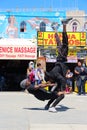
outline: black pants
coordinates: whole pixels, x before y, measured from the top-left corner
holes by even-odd
[[[68,39],[67,32],[62,32],[62,44],[59,37],[57,33],[55,33],[55,36],[57,44],[58,52],[57,61],[60,61],[58,62],[62,61],[65,62],[63,61],[67,61],[68,49]]]
[[[62,94],[55,99],[50,99],[47,104],[49,106],[52,104],[52,107],[55,107],[64,98],[64,94]],[[53,103],[53,104],[52,103]]]
[[[43,89],[36,89],[38,90],[32,89],[30,86],[28,89],[28,92],[34,95],[37,99],[42,100],[42,101],[51,99],[54,100],[57,98],[58,98],[57,92],[50,92]]]
[[[28,88],[28,92],[32,94],[38,99],[42,101],[49,100],[47,104],[49,107],[52,104],[52,107],[55,107],[64,98],[64,94],[61,94],[59,97],[56,91],[53,92],[49,92],[49,91],[48,92],[46,90],[43,89],[37,89],[37,90],[31,88]],[[53,102],[54,102],[54,103]],[[53,103],[53,104],[52,103]]]

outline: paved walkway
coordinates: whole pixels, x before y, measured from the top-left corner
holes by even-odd
[[[0,95],[0,130],[45,130],[68,130],[87,130],[87,96],[82,96],[84,95],[78,96],[75,94],[66,95],[64,100],[62,100],[58,106],[55,108],[59,111],[56,113],[52,113],[45,110],[44,111],[44,107],[47,101],[44,102],[42,101],[37,100],[34,96],[23,92],[1,92]]]

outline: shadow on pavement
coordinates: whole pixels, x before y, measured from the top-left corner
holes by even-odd
[[[66,111],[70,109],[74,109],[75,108],[70,108],[66,106],[62,105],[58,105],[56,108],[56,110],[62,112],[62,111]]]
[[[70,109],[74,109],[75,108],[70,108],[66,106],[62,105],[58,105],[56,108],[56,110],[62,112],[62,111],[66,111]],[[44,110],[47,111],[43,108],[24,108],[22,109],[31,110]]]
[[[22,109],[31,110],[46,110],[43,108],[24,108]]]

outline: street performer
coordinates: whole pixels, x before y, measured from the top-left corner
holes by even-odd
[[[55,85],[55,83],[52,83],[52,80],[45,83],[39,84],[40,85],[35,85],[31,84],[31,82],[29,78],[27,78],[23,80],[20,82],[20,87],[24,89],[24,88],[28,90],[29,93],[34,95],[37,99],[43,101],[47,100],[51,100],[54,101],[54,100],[56,101],[52,104],[52,108],[53,108],[55,109],[51,112],[57,112],[57,109],[56,111],[55,107],[64,97],[64,92],[62,91],[63,92],[59,91],[60,92],[54,91],[46,91],[44,88],[47,86],[51,87]],[[49,110],[50,112],[50,109]]]
[[[66,64],[65,66],[64,62],[67,61],[68,47],[68,39],[66,31],[66,24],[73,18],[67,18],[69,19],[62,20],[63,28],[63,36],[62,43],[60,40],[56,30],[55,26],[52,25],[53,30],[54,28],[55,34],[55,38],[57,43],[58,53],[59,53],[57,59],[57,61],[54,68],[49,72],[46,72],[45,75],[45,80],[48,81],[44,84],[34,85],[32,85],[29,79],[24,79],[26,80],[21,81],[20,86],[23,88],[27,88],[28,92],[32,94],[38,99],[43,101],[48,100],[49,100],[46,106],[45,107],[46,110],[50,109],[48,110],[51,112],[57,112],[56,108],[55,108],[58,103],[64,98],[66,83],[65,74],[66,76],[67,69]],[[48,86],[52,88],[55,86],[55,82],[57,85],[54,90],[47,91],[43,88],[47,86]]]
[[[66,83],[66,78],[65,78],[68,67],[67,69],[67,66],[63,63],[67,61],[68,49],[68,38],[66,30],[66,26],[71,19],[72,21],[72,18],[69,18],[62,20],[63,27],[62,38],[62,42],[61,42],[57,32],[57,29],[55,29],[59,27],[54,26],[58,24],[56,23],[57,24],[52,24],[52,28],[55,32],[55,39],[57,44],[58,52],[57,61],[54,68],[49,72],[46,72],[45,76],[45,80],[48,81],[50,79],[57,83],[57,86],[54,91],[65,91]],[[45,107],[45,109],[49,109],[50,105],[53,101],[52,98],[47,104]],[[51,106],[50,111],[54,111],[54,107],[53,109]]]

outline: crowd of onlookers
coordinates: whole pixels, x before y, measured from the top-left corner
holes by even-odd
[[[86,63],[83,63],[80,61],[79,60],[76,66],[73,71],[72,73],[71,71],[68,67],[67,72],[65,77],[66,81],[66,90],[65,90],[67,94],[72,93],[73,91],[73,83],[76,83],[76,85],[74,85],[74,89],[76,86],[78,89],[78,95],[84,94],[86,93],[85,89],[85,85],[87,78],[87,68],[85,64]],[[27,68],[26,72],[25,77],[30,79],[32,85],[33,83],[33,85],[38,84],[36,85],[43,83],[41,82],[46,82],[45,79],[45,71],[42,66],[41,63],[37,63],[35,67],[35,65],[34,62],[30,61]],[[2,73],[0,76],[0,91],[3,91],[5,87],[6,83],[5,82],[5,78]],[[23,85],[22,87],[19,83],[19,87],[20,85],[23,89]]]
[[[74,90],[76,86],[77,88],[78,95],[84,94],[85,95],[86,94],[86,90],[85,85],[86,87],[87,73],[87,68],[85,63],[83,61],[83,63],[80,61],[79,60],[76,67],[75,67],[73,72],[70,71],[70,69],[67,71],[66,76],[66,89],[67,93],[71,92],[72,90],[72,84],[74,80]]]
[[[85,64],[84,64],[80,61],[79,60],[76,67],[75,67],[73,72],[71,72],[71,71],[68,67],[67,72],[65,77],[66,81],[66,83],[65,87],[66,85],[66,90],[65,90],[67,94],[71,93],[73,92],[73,82],[77,84],[74,86],[74,88],[77,87],[78,89],[78,95],[84,94],[86,93],[85,90],[85,85],[87,78],[87,68]],[[42,67],[41,63],[37,63],[37,65],[35,69],[34,67],[34,63],[32,62],[31,61],[27,69],[27,76],[26,74],[27,78],[28,78],[30,79],[32,84],[34,85],[37,84],[37,85],[43,83],[41,82],[46,82],[45,79],[45,72],[43,68]]]

